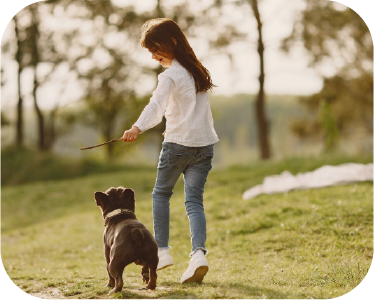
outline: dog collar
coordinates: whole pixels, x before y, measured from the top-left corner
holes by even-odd
[[[104,219],[105,220],[119,214],[125,213],[134,214],[131,210],[127,209],[117,209],[107,214]]]
[[[133,214],[131,215],[135,216],[134,212],[128,209],[117,209],[107,214],[104,218],[105,224],[107,224],[107,221],[111,218],[117,215],[124,214]]]

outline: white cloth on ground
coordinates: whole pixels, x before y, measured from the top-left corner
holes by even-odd
[[[373,181],[373,163],[365,164],[350,163],[346,163],[341,165],[335,166],[325,165],[313,171],[305,173],[299,173],[294,176],[289,171],[285,171],[278,175],[264,177],[263,184],[257,185],[245,191],[242,197],[244,201],[251,199],[261,194],[269,194],[285,192],[296,189],[300,189],[319,188],[331,186],[340,185],[364,181]]]

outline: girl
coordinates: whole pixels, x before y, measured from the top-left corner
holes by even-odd
[[[136,141],[138,135],[160,123],[164,114],[166,119],[166,128],[158,165],[157,179],[152,193],[153,199],[153,213],[155,237],[159,250],[159,259],[158,270],[174,265],[169,250],[169,243],[170,198],[173,193],[173,189],[181,173],[183,173],[185,194],[185,206],[189,221],[192,247],[190,265],[181,278],[181,283],[190,282],[201,282],[208,270],[208,264],[205,257],[208,252],[205,247],[206,235],[206,220],[203,204],[203,197],[204,187],[211,165],[213,154],[213,146],[218,140],[214,127],[207,91],[214,87],[209,72],[196,57],[183,32],[173,20],[165,18],[151,19],[143,25],[141,39],[141,46],[147,48],[152,54],[152,58],[168,69],[158,76],[158,85],[149,102],[132,128],[124,132],[122,139],[126,142]]]

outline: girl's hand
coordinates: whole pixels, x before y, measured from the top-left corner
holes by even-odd
[[[132,142],[136,140],[138,136],[141,132],[141,130],[137,127],[136,126],[132,126],[132,128],[124,132],[122,138],[124,142]]]

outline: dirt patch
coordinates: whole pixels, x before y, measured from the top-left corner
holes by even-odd
[[[43,291],[37,292],[30,292],[29,294],[35,297],[37,297],[43,299],[66,299],[66,298],[57,287],[47,287],[49,288],[45,288]]]
[[[30,295],[43,299],[67,299],[72,297],[67,297],[63,295],[63,294],[58,287],[47,287],[40,291],[36,292],[29,292]],[[157,291],[171,291],[172,289],[171,287],[157,286],[156,291],[152,291],[144,287],[124,287],[121,292],[128,292],[142,296],[144,296],[144,298],[148,298]],[[104,298],[105,299],[109,298],[109,294],[103,294],[105,295],[98,295],[97,294],[96,299],[100,299]],[[108,289],[108,293],[109,293],[110,289]]]

